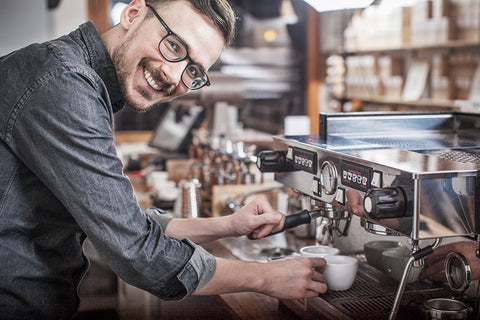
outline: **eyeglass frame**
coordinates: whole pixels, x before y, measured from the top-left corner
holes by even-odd
[[[185,68],[182,72],[182,82],[188,89],[193,90],[198,90],[206,86],[210,86],[210,81],[207,73],[203,67],[197,63],[192,60],[188,53],[187,45],[185,43],[179,36],[170,29],[166,23],[160,16],[153,7],[153,6],[147,3],[146,6],[151,9],[153,13],[165,29],[167,33],[159,42],[157,46],[159,51],[163,58],[170,62],[180,62],[186,60],[189,62]],[[165,38],[172,35],[176,37],[185,48],[185,56],[178,60],[173,60],[168,58],[163,54],[161,48],[160,50],[160,45]],[[194,65],[198,67],[202,71],[206,78],[207,82],[200,87],[196,88],[192,88],[187,85],[183,79],[183,75],[187,69],[190,65]]]

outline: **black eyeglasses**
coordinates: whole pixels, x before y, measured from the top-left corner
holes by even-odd
[[[209,86],[210,82],[205,70],[201,66],[197,64],[189,57],[186,45],[168,26],[158,14],[151,5],[147,4],[145,5],[150,8],[156,17],[167,31],[167,35],[162,38],[158,44],[158,48],[163,58],[170,62],[179,62],[185,60],[190,61],[182,73],[181,78],[186,87],[192,90],[196,90],[201,88],[206,85]]]

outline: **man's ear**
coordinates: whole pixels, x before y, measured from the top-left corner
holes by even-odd
[[[146,13],[147,8],[144,0],[132,0],[124,9],[121,14],[120,23],[124,29],[128,30],[134,25],[135,25],[142,21]]]

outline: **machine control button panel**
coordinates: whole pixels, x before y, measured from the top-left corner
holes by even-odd
[[[365,191],[369,189],[372,181],[372,177],[373,169],[365,166],[353,163],[347,161],[343,161],[341,165],[341,183],[345,186],[347,186],[361,191]]]
[[[318,166],[318,162],[317,158],[318,156],[316,152],[295,147],[289,147],[287,151],[286,158],[288,162],[292,165],[294,169],[301,170],[314,174],[317,174]]]

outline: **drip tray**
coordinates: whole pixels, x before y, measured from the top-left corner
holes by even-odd
[[[307,300],[308,309],[318,313],[318,317],[323,318],[328,315],[327,319],[378,320],[387,320],[392,308],[396,291],[398,287],[399,283],[389,278],[381,272],[372,267],[367,264],[363,255],[357,257],[359,260],[359,269],[356,277],[351,289],[344,291],[327,291],[327,293],[317,298]],[[431,283],[417,281],[406,286],[401,302],[396,320],[424,319],[421,309],[424,301],[433,298],[450,296],[452,293],[449,289],[431,284]],[[295,308],[299,307],[304,309],[306,305],[286,303],[286,306],[294,311]]]

